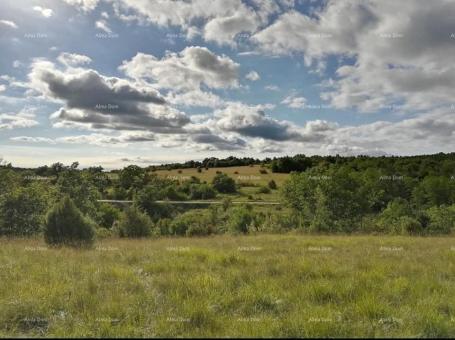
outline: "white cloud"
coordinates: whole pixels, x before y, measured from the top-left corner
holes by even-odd
[[[97,6],[100,0],[62,0],[65,2],[69,5],[73,6],[78,9],[80,9],[87,12],[87,11],[91,11],[95,9]]]
[[[266,90],[273,91],[278,91],[280,90],[278,86],[274,85],[268,85],[264,87]]]
[[[88,64],[92,62],[91,58],[87,56],[73,53],[69,53],[65,52],[59,55],[57,59],[61,64],[68,66],[76,66]]]
[[[48,18],[52,16],[53,14],[53,10],[49,8],[44,8],[40,6],[35,6],[34,5],[33,10],[39,12],[43,17]]]
[[[454,83],[455,67],[451,60],[455,52],[454,39],[450,36],[455,30],[453,19],[455,12],[455,3],[451,1],[437,1],[431,7],[422,2],[407,0],[398,2],[388,1],[361,1],[355,0],[331,1],[310,16],[296,11],[291,11],[283,14],[271,25],[256,33],[252,38],[264,53],[281,54],[291,54],[300,53],[304,55],[306,65],[310,66],[316,60],[316,67],[323,71],[325,66],[324,59],[331,55],[335,55],[341,58],[346,56],[355,58],[355,63],[349,66],[343,63],[338,71],[336,78],[328,81],[321,98],[328,100],[336,108],[347,108],[354,107],[362,111],[377,111],[383,106],[402,101],[409,110],[430,109],[452,101]]]
[[[5,26],[10,28],[17,29],[18,27],[15,22],[7,20],[0,20],[0,26]]]
[[[251,71],[244,77],[247,79],[251,81],[256,81],[260,79],[260,78],[259,74],[255,71]]]
[[[295,108],[297,109],[304,108],[306,104],[306,98],[304,97],[299,97],[292,95],[288,96],[281,102],[281,103],[291,108]]]
[[[167,53],[162,59],[158,59],[152,55],[139,53],[129,61],[124,61],[120,69],[126,73],[130,77],[137,79],[153,80],[160,88],[181,89],[192,90],[200,88],[203,85],[213,88],[234,88],[239,86],[238,81],[238,77],[239,65],[227,56],[218,56],[205,47],[192,46],[186,48],[179,53]]]
[[[173,105],[189,107],[203,107],[216,108],[224,105],[224,101],[219,96],[212,93],[199,90],[193,90],[186,92],[181,93],[177,93],[170,91],[165,97],[168,102]]]
[[[38,122],[34,118],[34,114],[23,110],[17,114],[11,113],[0,113],[0,130],[5,129],[9,130],[19,128],[27,128],[32,127],[38,125]]]
[[[107,33],[112,33],[112,31],[108,25],[106,21],[107,20],[100,20],[96,21],[95,25],[96,27],[97,28]]]

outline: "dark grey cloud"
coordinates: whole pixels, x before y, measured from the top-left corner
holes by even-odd
[[[165,100],[157,90],[145,85],[139,85],[128,80],[112,77],[106,77],[93,70],[81,69],[71,69],[71,72],[64,73],[56,69],[49,68],[54,64],[46,62],[36,62],[33,66],[29,77],[34,88],[47,96],[64,102],[66,106],[54,113],[53,118],[60,122],[69,123],[85,124],[94,129],[133,130],[147,130],[164,133],[182,132],[181,128],[191,121],[185,114],[168,106]]]

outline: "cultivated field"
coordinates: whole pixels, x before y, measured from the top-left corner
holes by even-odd
[[[442,238],[351,236],[263,235],[259,236],[221,236],[201,238],[164,238],[156,240],[125,240],[109,239],[98,241],[93,249],[49,248],[40,240],[0,240],[0,336],[134,336],[227,337],[231,336],[288,337],[368,337],[395,336],[442,337],[455,336],[455,239]]]

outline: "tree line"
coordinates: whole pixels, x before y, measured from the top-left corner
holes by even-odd
[[[67,166],[60,163],[33,169],[16,169],[9,164],[0,166],[0,236],[28,236],[42,233],[49,243],[67,243],[78,244],[80,235],[90,240],[110,235],[126,237],[140,237],[166,235],[206,235],[220,233],[282,232],[294,229],[306,232],[331,233],[374,233],[426,235],[447,234],[453,231],[455,222],[455,158],[453,153],[410,157],[327,157],[298,155],[271,160],[263,165],[273,171],[290,171],[290,178],[280,187],[272,180],[267,187],[260,188],[262,193],[278,190],[285,207],[263,210],[246,205],[232,207],[229,196],[238,192],[240,184],[219,170],[211,182],[206,182],[194,177],[181,181],[160,177],[152,169],[131,165],[114,172],[106,172],[100,167],[80,169],[77,162]],[[156,202],[164,200],[199,200],[219,199],[223,204],[197,209],[189,205],[177,206]],[[130,207],[120,207],[98,201],[105,198],[134,201]]]

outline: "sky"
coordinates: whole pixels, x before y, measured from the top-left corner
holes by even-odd
[[[340,1],[282,0],[1,0],[0,5],[0,160],[17,166],[31,167],[58,162],[69,163],[77,160],[83,167],[98,165],[111,169],[131,164],[146,165],[229,156],[266,158],[301,153],[308,155],[413,155],[455,151],[455,1],[433,0],[430,5],[424,0],[344,0]]]

